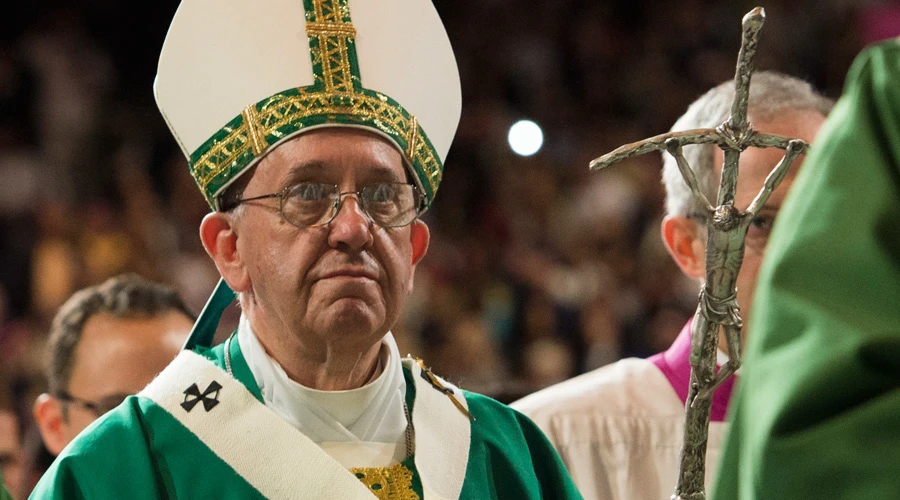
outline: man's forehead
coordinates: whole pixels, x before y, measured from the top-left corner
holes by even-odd
[[[80,395],[103,395],[117,392],[124,393],[135,392],[141,388],[130,387],[135,378],[142,376],[145,363],[161,357],[174,357],[187,338],[193,323],[191,319],[179,311],[170,310],[149,316],[132,316],[118,317],[108,313],[96,313],[85,323],[81,338],[76,348],[69,388]],[[117,377],[109,377],[109,373],[116,373]]]
[[[353,167],[358,171],[363,170],[377,176],[390,176],[402,181],[406,176],[406,168],[401,153],[393,143],[373,132],[352,127],[328,127],[308,131],[280,145],[264,158],[257,169],[265,171],[264,175],[290,179],[329,174],[339,167]]]
[[[762,133],[782,135],[792,138],[798,138],[812,144],[814,138],[819,129],[824,122],[825,118],[820,112],[810,109],[785,109],[778,114],[764,115],[754,114],[752,107],[748,113],[748,118],[756,131]],[[766,158],[773,168],[784,155],[784,150],[777,148],[757,148],[749,147],[741,155],[741,165],[745,162],[747,157]],[[717,176],[721,174],[722,164],[725,155],[720,148],[714,146],[714,171]],[[789,174],[795,171],[805,157],[801,155],[794,162]]]
[[[113,356],[120,352],[139,350],[147,348],[155,348],[162,349],[161,343],[169,341],[171,338],[186,337],[193,324],[192,320],[182,312],[174,310],[166,310],[153,315],[118,316],[105,312],[92,315],[84,325],[81,338],[76,349],[76,365],[80,365],[84,354],[96,361],[101,356]]]

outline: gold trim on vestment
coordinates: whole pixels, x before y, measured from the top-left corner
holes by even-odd
[[[412,487],[413,474],[411,470],[401,463],[388,467],[366,468],[353,468],[349,470],[378,498],[382,500],[421,500]]]

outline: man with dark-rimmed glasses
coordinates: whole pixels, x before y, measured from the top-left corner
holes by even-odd
[[[48,347],[47,377],[49,392],[39,396],[34,405],[34,415],[47,450],[56,456],[77,435],[99,417],[119,404],[128,396],[138,392],[176,356],[189,334],[194,318],[176,291],[163,285],[149,281],[132,274],[110,278],[102,284],[79,290],[61,307],[52,324]]]

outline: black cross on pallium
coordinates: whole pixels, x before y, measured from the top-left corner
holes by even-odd
[[[201,393],[196,383],[193,384],[184,391],[184,400],[180,405],[189,413],[198,403],[202,401],[204,409],[207,413],[219,403],[218,399],[219,391],[222,387],[218,382],[212,381],[207,388]]]

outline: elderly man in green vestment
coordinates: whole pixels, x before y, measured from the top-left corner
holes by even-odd
[[[66,448],[36,488],[33,498],[79,498],[482,499],[581,498],[551,445],[531,420],[492,399],[462,390],[433,375],[422,360],[401,358],[390,331],[412,286],[414,273],[429,244],[429,229],[418,217],[433,202],[460,113],[459,78],[450,42],[430,0],[182,0],[161,52],[155,87],[157,104],[188,159],[193,177],[213,210],[201,223],[200,238],[223,278],[200,317],[184,351],[146,388],[100,420]],[[221,344],[210,346],[221,312],[237,293],[242,313],[236,332]]]
[[[750,341],[720,473],[712,498],[719,500],[838,499],[900,499],[900,228],[900,39],[869,46],[854,60],[843,94],[821,130],[806,163],[811,166],[801,171],[774,227],[757,286]]]

